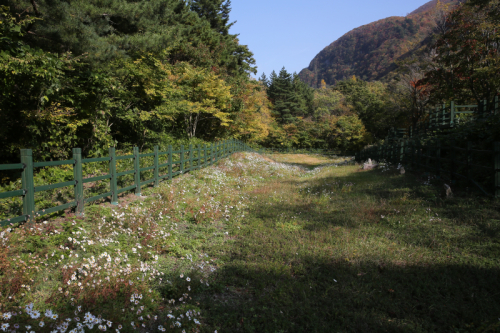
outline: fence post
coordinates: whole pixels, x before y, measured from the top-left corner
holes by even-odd
[[[184,153],[185,155],[184,149],[184,145],[181,145],[180,148],[180,167],[179,165],[180,174],[183,174],[184,172]]]
[[[21,163],[23,164],[22,179],[22,187],[24,191],[23,202],[23,215],[25,215],[27,220],[34,220],[35,209],[34,188],[33,166],[32,151],[31,149],[21,149]]]
[[[451,110],[450,119],[450,127],[454,127],[455,113],[455,102],[453,101],[451,101],[450,110]]]
[[[218,152],[219,144],[217,143],[215,143],[214,148],[214,156],[213,161],[215,164],[218,160]]]
[[[445,118],[446,108],[446,104],[443,104],[442,111],[442,121],[441,123],[443,127],[445,124]]]
[[[438,139],[436,143],[436,172],[438,180],[440,178],[441,160],[440,154],[441,152],[441,143],[439,139]]]
[[[197,146],[197,169],[201,169],[202,168],[201,159],[202,161],[201,156],[201,146],[199,143]]]
[[[114,205],[118,205],[118,196],[117,177],[116,164],[115,147],[109,147],[109,155],[110,159],[109,166],[109,172],[111,177],[110,180],[110,189],[112,193],[111,200],[111,204]]]
[[[496,198],[500,198],[500,142],[496,142],[494,143],[495,161],[495,196]]]
[[[168,179],[171,180],[172,180],[172,168],[173,170],[172,163],[173,158],[172,156],[172,152],[173,150],[171,145],[168,145]]]
[[[139,150],[138,146],[133,148],[134,158],[134,168],[135,172],[134,176],[135,182],[135,195],[137,196],[141,196],[140,174],[140,163]]]
[[[192,144],[191,144],[188,146],[189,150],[189,165],[188,163],[189,167],[186,169],[191,170],[193,166],[193,155],[194,155]]]
[[[74,166],[73,170],[75,182],[74,195],[76,203],[76,207],[75,212],[76,216],[83,216],[84,212],[84,203],[83,182],[82,167],[81,148],[73,148],[73,152]]]
[[[405,141],[403,140],[401,140],[400,147],[401,145],[400,150],[400,157],[399,162],[402,163],[403,163],[405,146]]]
[[[210,165],[213,165],[214,159],[214,143],[211,143],[210,148]]]
[[[154,187],[160,186],[159,185],[159,148],[158,146],[154,146],[154,181]]]
[[[204,157],[203,162],[203,167],[206,167],[208,165],[207,156],[207,147],[205,143],[203,146],[203,153]]]

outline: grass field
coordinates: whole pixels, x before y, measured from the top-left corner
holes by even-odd
[[[8,332],[18,324],[23,332],[26,324],[37,332],[84,330],[118,330],[122,332],[351,332],[500,332],[500,221],[499,202],[475,197],[443,198],[438,180],[427,186],[427,179],[411,174],[401,175],[395,169],[362,171],[358,166],[334,166],[344,160],[308,155],[261,155],[246,153],[234,155],[215,166],[184,175],[145,192],[148,196],[137,199],[129,197],[118,207],[104,205],[88,207],[85,219],[77,219],[69,214],[54,221],[27,224],[10,232],[4,229],[0,235],[0,322]],[[57,318],[49,318],[47,310],[53,311]]]

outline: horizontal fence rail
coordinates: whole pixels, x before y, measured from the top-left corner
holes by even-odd
[[[389,131],[386,141],[390,141],[405,138],[412,138],[425,135],[433,131],[442,130],[455,127],[460,121],[460,115],[468,115],[472,116],[472,119],[483,119],[500,113],[500,108],[499,97],[495,95],[495,99],[490,103],[487,101],[483,101],[478,105],[458,105],[452,100],[449,105],[443,104],[432,109],[425,110],[425,115],[422,120],[419,121],[415,127],[411,126],[407,128],[394,128]]]
[[[247,151],[255,151],[243,142],[235,140],[228,140],[219,143],[194,147],[190,145],[186,150],[182,144],[179,150],[174,150],[169,146],[167,152],[160,152],[158,146],[154,146],[154,152],[150,153],[140,154],[138,147],[133,147],[133,155],[116,156],[114,147],[109,147],[109,156],[105,157],[83,159],[81,149],[76,147],[72,151],[72,159],[64,161],[33,162],[32,149],[21,149],[21,163],[0,165],[0,170],[22,170],[21,181],[22,189],[0,193],[0,199],[22,196],[22,215],[1,221],[0,226],[33,220],[36,216],[40,216],[75,207],[76,216],[84,215],[84,204],[109,197],[112,205],[118,205],[118,194],[133,190],[137,196],[141,196],[141,187],[150,184],[156,187],[162,179],[171,179],[177,175],[208,166],[236,152]],[[46,209],[36,210],[34,193],[68,186],[74,186],[74,201]],[[59,183],[39,186],[34,187],[34,172],[36,168],[63,165],[73,165],[73,180]],[[82,167],[84,163],[93,163],[96,162],[107,162],[109,166],[108,174],[83,179]],[[84,184],[95,182],[108,179],[111,187],[108,192],[88,198],[84,197]],[[127,175],[134,174],[134,185],[118,188],[118,178]],[[132,160],[133,164],[133,169],[117,173],[117,161],[125,161]],[[153,179],[141,180],[141,172],[153,170]],[[140,160],[148,157],[153,159],[153,164],[141,168]],[[165,174],[159,174],[162,168],[166,168]],[[160,157],[167,162],[160,163]],[[179,159],[174,161],[174,156]],[[173,171],[175,167],[179,171]]]
[[[392,142],[379,146],[370,147],[356,153],[356,161],[361,162],[371,159],[378,161],[384,161],[395,164],[402,164],[410,170],[427,172],[435,174],[438,178],[447,175],[452,183],[459,179],[465,180],[467,185],[472,185],[485,195],[500,198],[500,142],[495,142],[492,150],[485,150],[473,149],[472,142],[467,142],[465,147],[458,147],[453,141],[447,145],[443,145],[439,140],[430,140],[424,144],[419,140],[404,139],[397,142]]]
[[[84,205],[100,199],[109,198],[112,205],[118,205],[118,195],[133,190],[137,196],[141,196],[141,187],[151,184],[156,187],[162,179],[171,179],[180,174],[210,166],[235,152],[251,151],[263,154],[276,153],[295,153],[349,156],[354,156],[354,152],[338,151],[319,149],[278,148],[261,148],[253,149],[241,141],[229,140],[210,145],[185,146],[181,145],[178,150],[173,150],[172,146],[168,146],[167,152],[160,152],[158,146],[154,146],[154,152],[141,154],[138,147],[134,147],[131,155],[116,156],[115,147],[110,147],[108,157],[88,158],[82,158],[82,152],[80,148],[72,148],[72,159],[63,161],[33,162],[32,149],[21,149],[21,163],[0,165],[0,170],[22,170],[21,181],[22,189],[0,193],[0,199],[22,196],[22,215],[1,221],[0,226],[33,220],[37,217],[74,207],[77,216],[82,216],[84,212]],[[58,183],[39,186],[34,186],[34,174],[35,168],[39,168],[65,165],[71,165],[73,169],[73,180]],[[36,209],[34,193],[61,188],[73,185],[74,191],[74,200],[57,206],[39,210]],[[83,178],[83,164],[97,162],[108,163],[108,174]],[[85,198],[83,185],[104,180],[109,181],[109,191],[95,196]],[[133,185],[125,186],[119,189],[118,182],[119,178],[128,175],[133,175]],[[117,167],[117,161],[132,163],[132,169],[118,172]],[[141,172],[153,172],[153,179],[141,179]],[[151,165],[141,167],[141,159],[149,158],[153,160]]]

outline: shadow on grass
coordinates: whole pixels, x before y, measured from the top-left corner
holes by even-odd
[[[413,175],[381,174],[378,169],[364,172],[358,172],[344,176],[332,176],[319,179],[289,182],[296,187],[307,182],[310,191],[307,195],[314,197],[320,197],[325,189],[333,189],[338,195],[336,205],[343,206],[337,202],[343,201],[346,207],[342,208],[324,210],[324,205],[305,204],[291,205],[284,204],[265,208],[266,214],[261,214],[261,218],[271,218],[288,212],[292,213],[306,212],[308,220],[304,229],[312,231],[338,226],[352,228],[362,228],[368,224],[378,225],[380,234],[385,234],[403,244],[436,248],[444,244],[458,251],[464,249],[472,254],[491,259],[500,258],[500,202],[482,197],[457,197],[449,199],[444,198],[441,188],[441,182],[437,181],[431,185],[425,185]],[[355,184],[353,192],[341,193],[342,184]],[[461,234],[453,233],[457,228],[461,230]],[[451,232],[443,232],[443,225]],[[398,220],[403,221],[403,225],[397,224]]]
[[[255,201],[251,209],[251,218],[239,238],[228,248],[221,249],[221,257],[227,264],[217,271],[213,285],[216,292],[199,299],[209,324],[207,331],[217,329],[221,332],[482,332],[500,332],[500,267],[497,260],[500,255],[499,228],[499,213],[493,202],[484,202],[484,207],[479,210],[478,201],[465,198],[446,200],[440,197],[439,188],[425,186],[411,175],[382,175],[376,170],[318,179],[304,179],[290,182],[292,188],[302,187],[303,200],[286,203]],[[332,231],[338,227],[346,227],[353,237],[367,236],[386,237],[401,247],[412,245],[428,248],[433,257],[421,264],[381,258],[362,253],[358,263],[352,264],[340,253]],[[289,233],[277,231],[275,225],[280,216],[297,216],[303,230]],[[442,250],[447,242],[460,249],[459,260],[449,258]],[[335,192],[331,197],[343,203],[316,202],[330,190]],[[459,227],[460,235],[442,233],[443,228]],[[389,220],[394,220],[407,218],[407,227],[390,224]],[[342,192],[342,186],[351,183],[355,184],[352,192]],[[381,221],[380,213],[391,217]],[[417,221],[412,225],[412,213]],[[437,216],[448,219],[441,222]]]
[[[498,268],[482,269],[465,265],[438,265],[426,267],[385,267],[369,262],[356,265],[323,258],[298,256],[285,264],[269,266],[263,263],[237,262],[237,258],[232,258],[234,262],[216,273],[216,283],[220,292],[203,300],[202,305],[211,327],[223,332],[415,332],[455,332],[454,328],[471,328],[459,332],[472,331],[494,325],[499,329],[497,316],[500,312],[500,273]]]

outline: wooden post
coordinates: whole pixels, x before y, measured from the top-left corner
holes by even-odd
[[[443,126],[447,125],[445,124],[446,108],[446,104],[443,104],[442,107],[442,118],[441,125]]]
[[[203,165],[205,168],[208,164],[207,157],[207,147],[205,143],[203,146],[203,153],[204,157],[203,161]]]
[[[172,180],[172,159],[173,161],[172,152],[173,150],[171,145],[168,145],[168,155],[167,153],[168,159],[168,179],[171,180]]]
[[[402,165],[403,162],[405,150],[405,141],[403,140],[401,140],[400,145],[401,145],[400,150],[400,157],[399,161]]]
[[[201,146],[199,143],[197,146],[197,169],[203,168],[202,167],[202,166],[201,159],[202,161],[201,154]]]
[[[135,180],[135,195],[137,196],[141,196],[140,174],[140,163],[139,150],[138,146],[133,148],[134,158],[134,168],[135,172],[134,176]]]
[[[111,204],[114,205],[118,205],[118,193],[116,165],[115,147],[110,147],[109,150],[110,161],[109,164],[109,172],[111,177],[110,180],[110,189],[112,193],[111,200]]]
[[[214,161],[214,144],[213,142],[210,146],[210,165],[213,165]]]
[[[154,187],[160,186],[159,185],[159,150],[158,146],[154,146],[154,181]]]
[[[450,127],[454,127],[455,117],[455,102],[453,101],[451,101],[450,110],[451,110],[450,119]]]
[[[495,169],[495,196],[496,198],[500,198],[500,142],[496,142],[494,143],[495,163],[494,162]]]
[[[185,156],[184,145],[181,145],[180,148],[180,162],[179,166],[180,174],[183,174],[184,172],[184,162],[185,164],[184,158]]]
[[[192,144],[189,144],[188,149],[189,147],[189,160],[188,167],[185,169],[190,170],[192,170],[193,166],[193,159],[194,159],[193,157],[194,153]]]
[[[23,213],[26,217],[26,220],[33,222],[35,217],[34,181],[33,172],[33,168],[32,149],[21,149],[21,163],[23,164],[22,177],[22,187],[24,191],[23,200]],[[76,199],[76,189],[75,191],[75,201]],[[77,178],[75,175],[75,181]]]
[[[74,189],[74,195],[76,203],[76,207],[75,212],[76,216],[83,216],[84,212],[84,201],[83,184],[82,163],[81,152],[81,148],[73,148],[73,158],[75,162],[74,169],[73,167],[74,178],[76,182]]]

